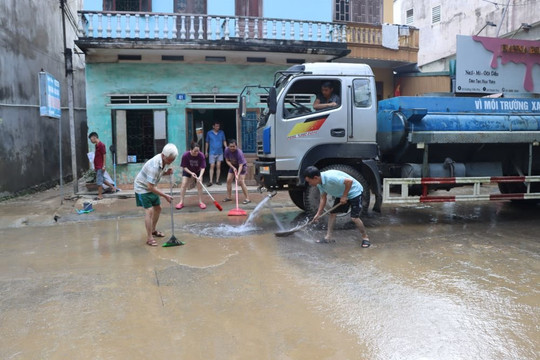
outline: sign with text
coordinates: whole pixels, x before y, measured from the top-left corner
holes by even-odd
[[[520,93],[531,93],[540,94],[540,41],[481,37],[477,36],[467,36],[457,35],[457,44],[456,87],[456,92],[491,93],[502,93],[509,95]]]
[[[45,117],[61,118],[61,108],[60,87],[60,83],[53,76],[46,72],[39,72],[40,110],[40,116]]]

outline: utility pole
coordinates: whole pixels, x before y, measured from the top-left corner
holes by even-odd
[[[64,48],[65,68],[68,87],[68,110],[70,129],[71,157],[72,171],[73,183],[74,189],[73,187],[74,194],[78,193],[78,186],[77,163],[76,154],[75,131],[74,112],[73,89],[73,73],[72,52],[72,48],[67,48],[67,44],[65,20],[65,16],[66,9],[65,4],[66,0],[60,0],[60,5],[62,13],[63,38]]]

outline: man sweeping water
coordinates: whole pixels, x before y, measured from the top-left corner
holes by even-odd
[[[309,166],[304,172],[305,181],[311,186],[318,186],[320,193],[320,201],[318,210],[313,220],[316,221],[324,211],[327,200],[327,194],[335,197],[334,207],[339,204],[341,205],[330,212],[328,224],[327,235],[322,239],[316,242],[321,243],[325,243],[336,242],[332,238],[332,234],[336,219],[338,213],[346,213],[350,206],[351,211],[350,213],[351,219],[360,232],[362,241],[360,245],[364,248],[371,246],[364,224],[360,219],[361,203],[363,188],[360,183],[349,175],[339,170],[330,170],[322,172],[315,166]]]
[[[141,170],[135,178],[134,187],[136,202],[137,206],[143,207],[145,211],[145,225],[147,238],[146,244],[150,246],[156,246],[158,245],[154,237],[164,237],[165,235],[160,231],[156,230],[156,226],[160,216],[161,210],[160,196],[164,198],[169,204],[174,199],[156,187],[163,175],[172,175],[173,169],[167,166],[173,163],[178,155],[177,147],[170,143],[165,145],[161,153],[156,155],[145,163]]]

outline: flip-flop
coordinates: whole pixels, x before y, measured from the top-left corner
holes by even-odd
[[[154,240],[156,239],[151,239],[153,240],[147,240],[146,243],[147,245],[152,246],[158,246],[158,243]]]
[[[245,200],[241,203],[243,204],[247,204],[251,203],[251,200]]]
[[[225,200],[224,198],[222,202],[229,202],[233,200],[230,198],[225,198]]]
[[[164,233],[160,232],[162,231],[157,231],[157,230],[153,232],[152,231],[152,235],[158,237],[165,237]]]
[[[361,244],[362,248],[367,248],[371,246],[369,245],[371,245],[369,240],[367,239],[362,239],[362,243]]]
[[[180,203],[176,205],[175,208],[179,210],[183,208],[184,206],[184,204],[182,203]]]
[[[200,203],[199,205],[200,209],[206,209],[207,206],[203,203]]]

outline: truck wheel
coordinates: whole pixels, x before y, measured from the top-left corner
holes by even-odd
[[[303,210],[305,210],[304,201],[304,190],[302,189],[290,189],[292,190],[288,190],[288,191],[290,198],[294,204],[298,207]]]
[[[362,174],[356,169],[351,166],[347,165],[335,164],[337,165],[330,165],[320,170],[320,171],[334,170],[342,171],[348,174],[360,182],[364,189],[364,193],[362,197],[362,212],[367,214],[367,209],[369,206],[370,194],[368,185]],[[319,206],[320,198],[320,194],[317,187],[308,186],[304,192],[304,202],[305,210],[310,217],[315,215]],[[341,227],[348,223],[352,224],[350,221],[349,213],[345,214],[338,214],[336,222],[336,227]],[[327,202],[325,209],[331,208],[334,202],[335,198],[331,196],[327,196]]]

